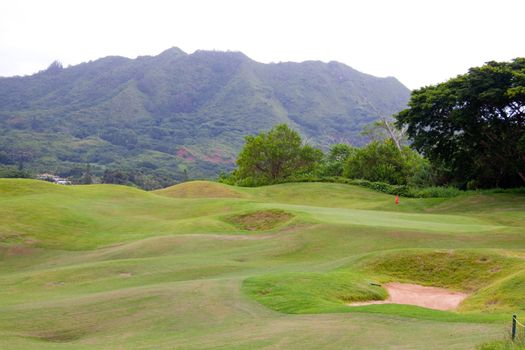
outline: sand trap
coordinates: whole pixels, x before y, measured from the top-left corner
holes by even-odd
[[[389,283],[383,286],[389,292],[389,296],[386,300],[376,301],[358,302],[347,304],[350,306],[358,306],[378,304],[406,304],[413,305],[440,310],[455,310],[459,305],[468,295],[464,293],[451,291],[447,289],[435,287],[427,287],[415,284],[393,283]]]

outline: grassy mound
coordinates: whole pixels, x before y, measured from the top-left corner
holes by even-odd
[[[188,185],[187,191],[172,196],[165,190],[154,193],[118,185],[61,186],[33,180],[0,180],[0,343],[7,349],[153,348],[158,349],[190,348],[259,349],[274,346],[289,349],[339,349],[356,348],[387,349],[412,347],[431,350],[472,348],[476,344],[502,338],[502,330],[510,325],[510,309],[522,319],[525,308],[519,289],[525,282],[525,234],[525,196],[514,194],[466,195],[450,199],[439,198],[413,199],[404,198],[395,206],[394,197],[355,186],[324,183],[285,184],[258,188],[238,188],[202,182],[180,185],[176,192]],[[458,312],[445,312],[408,305],[376,305],[348,307],[347,302],[385,298],[384,289],[367,284],[373,280],[410,282],[473,291]],[[289,227],[285,234],[250,234],[224,221],[225,217],[238,214],[259,214],[236,217],[236,225],[250,225],[267,209],[294,214],[293,219],[271,214],[270,227]],[[180,196],[202,196],[199,183],[240,197],[184,199]]]
[[[330,272],[328,273],[294,273],[276,274],[253,277],[244,281],[243,288],[245,292],[264,305],[274,310],[286,313],[312,313],[335,312],[348,312],[347,303],[351,302],[369,300],[381,300],[386,298],[387,294],[383,288],[371,285],[360,275],[348,272]]]
[[[274,310],[287,313],[311,313],[363,311],[359,308],[350,309],[344,304],[355,301],[376,300],[386,299],[387,292],[383,289],[367,283],[374,280],[385,282],[395,281],[447,288],[474,293],[461,307],[461,311],[476,312],[478,321],[484,321],[480,311],[489,310],[488,305],[500,312],[506,312],[525,304],[525,297],[521,297],[518,285],[525,286],[525,271],[517,277],[512,274],[523,268],[524,263],[522,259],[508,257],[489,251],[447,250],[417,250],[389,252],[363,259],[356,264],[326,273],[302,273],[276,274],[254,277],[245,281],[244,290],[257,301]],[[391,313],[413,317],[461,321],[468,319],[468,315],[462,316],[446,312],[438,312],[405,305],[374,305],[366,308],[370,312]]]
[[[243,194],[235,190],[234,187],[218,183],[206,181],[192,181],[183,183],[163,189],[154,191],[154,193],[165,196],[179,198],[239,198],[243,197]]]
[[[241,229],[250,231],[269,230],[274,228],[281,224],[290,220],[294,216],[291,214],[281,210],[262,210],[253,212],[245,214],[225,216],[224,220]]]
[[[470,298],[466,300],[463,306],[463,309],[468,310],[480,310],[490,312],[496,311],[501,312],[513,313],[517,310],[523,310],[525,303],[524,287],[525,285],[525,271],[520,271],[494,283],[487,287],[481,290]]]
[[[395,281],[410,282],[425,285],[448,288],[470,292],[476,291],[503,277],[515,272],[518,266],[524,267],[524,260],[512,258],[486,251],[439,250],[435,251],[420,250],[383,253],[367,261],[364,271],[372,274],[385,281]]]
[[[122,243],[159,235],[186,234],[196,232],[210,232],[217,233],[231,231],[231,227],[215,217],[230,210],[226,199],[218,200],[196,200],[191,203],[168,197],[160,196],[127,186],[107,185],[64,186],[33,180],[20,180],[0,179],[0,242],[12,244],[29,244],[49,248],[75,250],[99,247],[104,245]]]

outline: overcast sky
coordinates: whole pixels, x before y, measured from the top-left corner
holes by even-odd
[[[394,76],[411,89],[440,82],[491,60],[506,60],[525,55],[524,28],[525,0],[519,0],[419,0],[303,1],[283,0],[174,0],[170,1],[50,0],[1,0],[0,5],[0,76],[25,75],[44,69],[55,59],[68,66],[110,55],[119,55],[133,58],[139,55],[155,55],[168,48],[176,46],[189,53],[199,49],[208,49],[241,51],[258,62],[301,61],[308,60],[339,61],[363,72],[379,76]]]

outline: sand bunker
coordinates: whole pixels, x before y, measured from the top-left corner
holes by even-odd
[[[389,292],[389,296],[386,300],[376,301],[358,302],[347,304],[351,306],[358,306],[378,304],[406,304],[413,305],[440,310],[455,310],[459,305],[468,295],[464,293],[451,291],[447,289],[435,287],[427,287],[414,284],[393,283],[389,283],[383,286]]]
[[[240,215],[233,215],[225,218],[225,222],[226,221],[242,229],[251,231],[262,230],[268,230],[273,228],[277,226],[282,223],[289,221],[293,216],[291,213],[288,213],[281,210],[273,209],[269,210],[262,210]]]

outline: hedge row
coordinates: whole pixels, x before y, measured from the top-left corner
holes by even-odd
[[[254,178],[245,178],[240,180],[236,180],[226,177],[219,178],[219,182],[244,187],[256,187],[281,183],[304,182],[317,182],[340,183],[365,187],[379,192],[406,197],[417,198],[448,198],[457,196],[463,192],[454,187],[437,187],[415,188],[404,185],[393,185],[381,182],[374,182],[358,179],[351,179],[340,177],[326,177],[304,176],[297,176],[288,178],[284,180],[275,182],[270,182]]]

